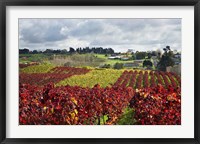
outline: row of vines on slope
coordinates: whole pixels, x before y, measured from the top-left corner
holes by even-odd
[[[170,86],[172,86],[176,88],[181,86],[181,81],[179,76],[175,74],[170,72],[154,71],[149,71],[151,72],[145,71],[124,71],[117,81],[115,82],[114,86],[129,87],[127,86],[132,87],[135,89],[137,88],[138,89],[152,87],[154,87],[158,85],[162,85],[163,87],[167,88]]]
[[[22,83],[28,83],[32,85],[42,85],[46,84],[50,82],[56,83],[66,78],[68,78],[74,75],[78,75],[85,74],[91,70],[84,68],[80,68],[64,67],[56,67],[52,69],[49,72],[45,73],[20,73],[19,78],[19,82]]]

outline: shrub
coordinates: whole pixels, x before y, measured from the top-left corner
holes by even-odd
[[[116,69],[123,69],[123,63],[117,63],[119,62],[115,63],[113,68]]]
[[[104,65],[100,67],[102,68],[111,68],[111,65],[109,64],[104,64]]]

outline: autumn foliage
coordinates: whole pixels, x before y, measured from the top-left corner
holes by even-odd
[[[20,87],[19,112],[20,116],[20,124],[25,125],[51,125],[88,124],[98,124],[98,121],[101,116],[107,115],[109,119],[108,119],[107,123],[109,124],[114,123],[121,114],[123,109],[129,105],[129,102],[134,94],[134,90],[131,88],[127,88],[113,87],[101,88],[98,84],[92,88],[83,88],[76,86],[72,87],[70,86],[54,87],[54,84],[49,84],[42,87],[32,86],[28,84],[21,84]]]
[[[177,75],[173,73],[163,72],[159,71],[127,70],[117,73],[116,79],[111,83],[102,87],[98,84],[84,87],[78,86],[78,82],[87,81],[84,83],[103,80],[99,77],[94,79],[88,72],[93,71],[85,68],[59,67],[55,67],[44,73],[26,73],[22,72],[19,77],[20,81],[19,92],[19,124],[22,125],[100,125],[102,117],[106,116],[108,118],[102,123],[108,125],[113,124],[117,124],[118,121],[127,107],[131,108],[134,112],[134,116],[132,118],[137,122],[134,124],[143,125],[181,125],[181,78]],[[77,85],[73,86],[68,85],[61,86],[55,84],[65,79],[67,81],[69,77],[76,75],[83,75],[88,73],[89,78],[76,81]],[[108,76],[107,81],[114,78]],[[104,76],[109,74],[113,73],[106,72]]]
[[[138,90],[135,94],[130,103],[131,107],[134,108],[135,112],[135,116],[134,116],[137,121],[137,124],[146,125],[180,125],[181,123],[181,92],[180,88],[175,88],[171,86],[170,85],[167,89],[162,86],[163,85],[159,85],[153,88],[146,88]]]

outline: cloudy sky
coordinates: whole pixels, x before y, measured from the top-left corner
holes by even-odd
[[[164,47],[167,45],[171,46],[172,49],[181,50],[181,19],[19,19],[19,48],[28,48],[31,50],[38,49],[36,50],[53,49],[69,49],[70,46],[75,48],[80,47],[102,47],[106,48],[111,47],[117,52],[124,52],[131,49],[142,51],[147,50],[156,50]]]

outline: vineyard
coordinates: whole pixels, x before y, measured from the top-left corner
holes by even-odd
[[[159,71],[133,70],[95,69],[68,67],[55,67],[51,65],[34,65],[32,66],[23,67],[20,69],[19,82],[19,121],[21,125],[98,125],[102,124],[107,125],[114,125],[121,124],[120,121],[125,121],[123,124],[128,124],[124,119],[124,115],[127,108],[131,111],[133,115],[129,120],[132,124],[145,125],[181,125],[181,77],[173,73]]]
[[[34,85],[32,84],[42,85],[46,84],[50,82],[56,83],[62,80],[63,79],[68,78],[74,75],[78,75],[86,73],[90,71],[88,69],[78,68],[62,67],[56,67],[54,68],[53,68],[46,73],[21,73],[19,77],[20,83],[28,83]]]

